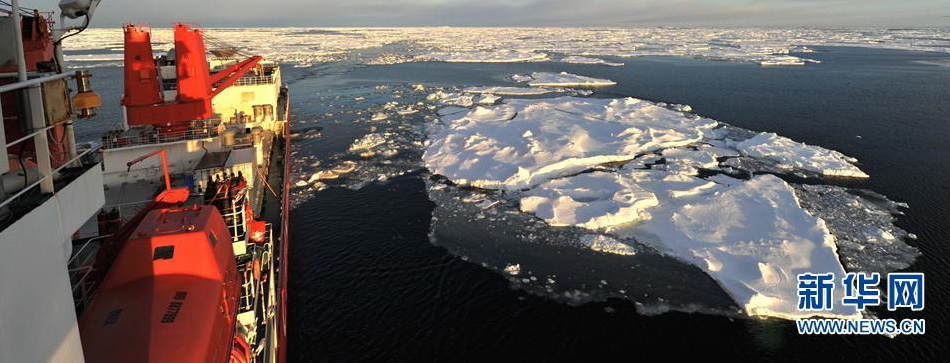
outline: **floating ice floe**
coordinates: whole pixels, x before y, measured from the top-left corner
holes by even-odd
[[[801,58],[793,56],[781,55],[772,55],[763,58],[763,59],[758,61],[759,64],[763,66],[802,66],[808,63],[820,63],[820,61],[805,58]]]
[[[349,173],[353,171],[357,168],[357,164],[352,161],[344,161],[338,165],[330,170],[322,170],[314,173],[307,182],[312,183],[321,180],[327,180],[336,179],[345,174]]]
[[[606,229],[619,236],[634,239],[702,268],[750,315],[774,316],[791,319],[817,315],[853,317],[860,316],[853,307],[839,306],[828,312],[802,312],[797,309],[797,275],[804,272],[819,273],[832,272],[841,277],[844,272],[836,251],[835,240],[822,220],[811,215],[801,208],[792,187],[777,177],[765,175],[731,185],[723,185],[687,175],[658,170],[625,169],[618,173],[595,172],[554,180],[528,192],[529,196],[521,200],[523,210],[531,212],[555,226],[571,225],[588,228],[615,227]]]
[[[621,175],[657,196],[659,204],[646,210],[647,217],[638,222],[612,229],[619,236],[632,238],[694,264],[706,271],[748,314],[793,319],[817,315],[843,317],[861,316],[853,307],[837,304],[832,311],[812,312],[798,310],[797,274],[834,272],[836,276],[843,276],[844,270],[839,260],[835,239],[822,219],[813,216],[801,208],[793,187],[773,175],[761,175],[747,181],[730,185],[717,184],[695,177],[654,170],[624,170]]]
[[[521,83],[531,81],[533,78],[529,75],[525,75],[515,74],[510,77],[513,81]]]
[[[529,51],[503,50],[498,50],[494,51],[451,52],[432,53],[417,57],[421,59],[440,61],[454,63],[507,63],[530,62],[543,61],[548,59],[548,54]]]
[[[579,172],[596,165],[630,160],[641,154],[666,148],[690,145],[703,139],[704,133],[717,125],[717,121],[685,115],[638,99],[599,99],[563,97],[543,100],[510,100],[505,104],[442,116],[442,126],[430,130],[430,144],[423,156],[424,164],[434,173],[443,175],[457,183],[486,188],[515,190],[532,187],[551,179]]]
[[[349,148],[349,152],[359,152],[374,148],[387,142],[386,138],[382,134],[376,133],[370,133],[354,141]]]
[[[397,110],[397,114],[401,115],[402,116],[406,116],[415,114],[419,112],[419,109],[414,108],[410,106],[407,106],[407,107]]]
[[[531,74],[532,80],[527,83],[534,87],[560,87],[583,88],[593,88],[606,87],[616,85],[616,82],[610,80],[581,76],[565,72],[558,73],[546,72],[535,72]]]
[[[452,93],[439,90],[439,91],[428,95],[426,100],[435,101],[442,105],[447,105],[463,107],[467,108],[475,105],[475,100],[473,94],[459,93]]]
[[[904,267],[916,256],[916,250],[899,240],[910,234],[892,225],[892,211],[871,206],[862,199],[832,187],[793,186],[773,175],[757,175],[746,181],[722,174],[700,177],[699,169],[749,171],[733,161],[743,159],[789,172],[806,171],[830,176],[867,176],[852,164],[857,161],[836,151],[803,144],[772,134],[751,132],[684,112],[676,107],[634,99],[598,99],[563,97],[537,100],[515,99],[494,107],[482,107],[443,116],[439,126],[430,128],[430,145],[422,157],[429,170],[462,185],[516,191],[505,198],[513,198],[522,212],[533,214],[551,226],[579,227],[642,243],[702,269],[749,314],[793,319],[816,315],[852,318],[861,314],[851,307],[838,305],[831,311],[805,312],[797,310],[797,274],[806,272],[843,274],[842,260],[868,271],[892,270]],[[624,243],[603,235],[581,238],[580,245],[606,253],[625,254]],[[844,216],[854,213],[874,222],[866,226],[853,223]],[[869,244],[876,249],[867,258],[853,257]],[[845,244],[840,257],[836,238]]]
[[[580,243],[584,246],[592,250],[605,253],[621,255],[635,255],[636,251],[633,247],[608,236],[600,235],[585,235],[580,238]]]
[[[561,62],[565,63],[578,64],[597,64],[611,66],[623,66],[624,63],[609,62],[605,60],[598,58],[587,57],[579,56],[567,56],[569,57],[562,58]]]
[[[857,162],[855,158],[847,156],[839,152],[815,146],[808,145],[771,133],[761,133],[752,138],[738,143],[734,146],[744,155],[762,159],[766,159],[774,162],[777,168],[789,170],[804,170],[827,176],[832,176],[864,178],[869,176],[853,164]]]
[[[469,87],[464,89],[463,92],[467,93],[490,94],[498,95],[519,96],[542,95],[556,92],[560,92],[559,90],[540,87],[509,87],[498,86],[494,87]]]
[[[477,104],[482,105],[492,105],[496,103],[501,100],[501,97],[499,97],[493,94],[487,93],[481,95],[476,102]]]

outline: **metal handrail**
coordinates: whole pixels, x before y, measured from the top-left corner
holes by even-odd
[[[220,135],[216,127],[209,127],[201,130],[188,130],[170,133],[140,134],[134,137],[126,136],[111,138],[103,135],[102,144],[102,149],[110,149],[133,146],[157,144],[178,141],[196,140],[216,137]]]
[[[276,78],[272,75],[267,76],[252,76],[239,78],[233,85],[239,86],[250,85],[271,84],[275,83]]]
[[[6,144],[8,148],[22,142],[33,138],[37,135],[41,133],[46,132],[50,129],[59,125],[60,124],[52,124],[54,125],[49,125],[38,129],[34,129],[34,131],[27,135]]]
[[[270,268],[272,264],[270,261],[273,255],[273,238],[272,223],[266,223],[267,231],[266,229],[264,241],[265,239],[264,248],[262,254],[262,271]]]
[[[1,202],[0,203],[0,208],[4,207],[11,202],[34,188],[39,185],[47,179],[52,177],[61,170],[77,161],[94,150],[97,150],[97,148],[90,148],[75,157],[64,163],[59,167],[53,170],[50,175],[44,176],[33,183],[14,194]]]
[[[21,89],[29,87],[36,86],[49,81],[72,77],[76,74],[73,73],[59,73],[57,74],[35,78],[30,79],[0,86],[0,93]]]
[[[73,263],[85,249],[87,247],[93,242],[113,236],[111,233],[107,235],[97,236],[86,241],[79,250],[73,253],[73,255],[67,263],[67,267],[73,264]]]
[[[244,219],[244,215],[245,209],[243,202],[243,198],[241,198],[242,203],[236,205],[232,204],[232,212],[222,216],[226,218],[231,217],[232,219],[232,224],[228,226],[229,230],[233,230],[232,237],[232,242],[239,242],[239,240],[247,234],[246,228],[246,224]],[[237,235],[239,228],[244,229],[244,233],[241,237]]]
[[[85,280],[92,272],[94,270],[92,266],[81,266],[81,267],[70,269],[69,270],[70,277],[73,277],[75,272],[84,271],[81,278],[72,286],[72,291],[75,292],[78,287],[82,285]]]

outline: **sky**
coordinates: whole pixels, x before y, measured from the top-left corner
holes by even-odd
[[[116,27],[125,22],[145,23],[157,27],[177,21],[196,23],[206,27],[277,26],[312,26],[316,27],[359,26],[647,26],[826,27],[847,26],[904,27],[950,27],[950,0],[345,0],[341,1],[311,0],[173,0],[155,1],[103,0],[96,14],[93,27]],[[57,0],[21,0],[21,5],[54,8]]]

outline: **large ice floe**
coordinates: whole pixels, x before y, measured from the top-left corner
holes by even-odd
[[[793,141],[777,135],[744,130],[691,114],[687,106],[659,104],[632,98],[614,99],[562,97],[547,99],[513,99],[492,107],[478,107],[444,116],[429,128],[430,144],[422,156],[427,169],[460,185],[502,191],[485,208],[508,204],[553,226],[588,230],[579,245],[604,254],[635,255],[631,240],[698,267],[707,274],[749,315],[792,319],[816,315],[852,318],[861,314],[851,307],[838,304],[829,312],[803,312],[798,310],[797,274],[832,272],[841,277],[848,267],[872,271],[886,271],[906,267],[918,252],[901,241],[908,233],[892,225],[894,209],[876,206],[841,187],[792,185],[778,176],[761,172],[864,178],[868,176],[855,165],[857,161],[838,152]],[[866,216],[870,223],[848,223],[848,214]],[[862,246],[872,247],[871,258],[863,258]],[[845,243],[840,251],[837,241]]]
[[[717,281],[748,314],[779,317],[792,319],[814,314],[797,310],[797,275],[801,273],[832,273],[843,277],[844,269],[839,261],[835,240],[822,220],[813,216],[801,208],[793,188],[778,177],[766,174],[731,185],[721,185],[695,177],[655,170],[624,170],[621,174],[645,189],[654,191],[660,201],[656,207],[645,211],[649,215],[635,223],[615,228],[614,233],[631,237],[699,266]],[[857,313],[854,308],[838,304],[824,315],[855,317]]]
[[[424,153],[425,165],[434,173],[445,176],[457,183],[486,188],[516,190],[531,187],[551,179],[583,171],[594,165],[631,160],[640,154],[666,148],[689,145],[701,141],[705,132],[718,125],[716,121],[702,118],[685,117],[680,113],[637,99],[605,99],[563,97],[543,100],[510,100],[506,103],[495,107],[478,107],[468,112],[442,117],[443,128],[430,133],[431,146]]]

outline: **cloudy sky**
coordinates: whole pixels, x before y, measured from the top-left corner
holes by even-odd
[[[769,26],[864,26],[905,27],[950,26],[950,0],[346,0],[340,1],[314,0],[175,0],[153,1],[103,0],[96,17],[95,26],[116,26],[128,21],[148,23],[156,27],[177,20],[199,23],[204,26],[512,26],[654,26],[658,25]],[[25,4],[55,6],[56,0],[21,0]]]

